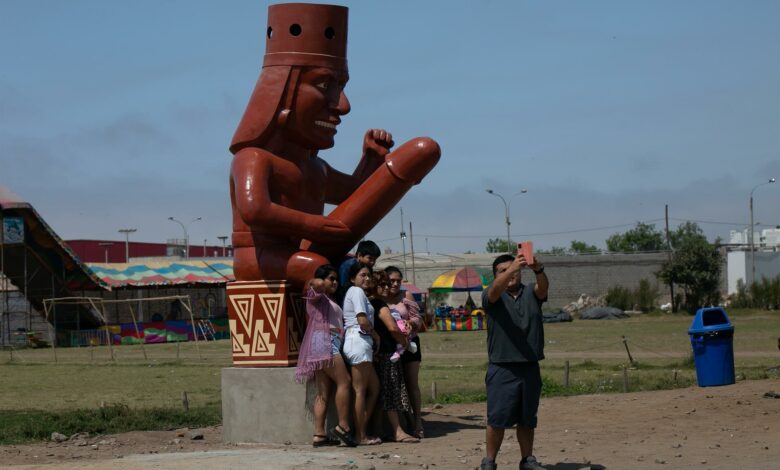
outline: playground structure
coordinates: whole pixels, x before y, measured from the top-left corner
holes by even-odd
[[[44,220],[31,204],[6,196],[0,199],[0,347],[21,348],[49,347],[53,340],[57,346],[82,346],[94,343],[126,344],[132,340],[127,334],[128,324],[133,337],[140,334],[145,342],[176,341],[227,338],[225,283],[233,279],[232,261],[216,258],[187,260],[169,259],[123,263],[84,263]],[[107,338],[104,329],[112,334]]]
[[[109,327],[106,321],[105,308],[106,304],[128,303],[129,310],[132,318],[132,322],[136,335],[139,340],[143,337],[132,306],[129,302],[135,302],[167,300],[173,300],[179,302],[184,309],[189,313],[195,346],[200,357],[200,352],[198,343],[199,339],[196,330],[196,322],[192,312],[188,296],[169,296],[142,299],[122,300],[106,300],[99,297],[67,297],[44,299],[45,316],[50,326],[50,340],[55,362],[57,362],[57,351],[56,310],[55,305],[82,305],[89,306],[90,310],[103,321],[103,327],[98,329],[103,331],[105,342],[108,345],[112,361],[114,357],[113,341],[110,335]],[[139,341],[145,359],[149,359],[144,345],[146,341]]]

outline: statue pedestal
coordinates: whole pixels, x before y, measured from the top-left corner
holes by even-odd
[[[237,367],[288,367],[297,365],[298,352],[305,325],[305,312],[300,293],[291,292],[290,284],[283,281],[239,281],[227,283],[228,314],[232,345],[233,365]]]
[[[313,400],[316,393],[316,383],[299,384],[294,381],[294,368],[234,368],[222,368],[221,384],[222,392],[223,432],[223,441],[229,443],[276,443],[311,444],[313,431],[313,417],[312,412]],[[326,430],[338,423],[331,395]]]
[[[293,378],[305,325],[305,309],[300,293],[293,293],[285,281],[236,281],[227,284],[228,314],[232,345],[233,368],[223,368],[221,377],[223,424],[223,441],[230,443],[279,443],[310,444],[313,432],[313,401],[317,391],[315,383],[297,384]],[[333,402],[335,390],[331,393],[327,425],[328,429],[338,423]]]

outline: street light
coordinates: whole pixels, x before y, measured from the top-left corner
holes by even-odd
[[[505,221],[507,229],[507,251],[511,253],[512,251],[511,247],[510,230],[511,221],[510,220],[510,211],[512,199],[518,195],[527,193],[527,189],[524,188],[510,197],[509,202],[501,195],[489,188],[485,190],[487,193],[495,196],[501,199],[504,205],[505,209]]]
[[[751,259],[751,271],[749,286],[753,283],[755,279],[754,240],[753,206],[753,194],[756,189],[761,186],[768,184],[775,183],[776,179],[772,176],[767,182],[759,184],[751,189],[749,202],[750,224],[749,239]]]
[[[184,252],[184,258],[187,259],[189,258],[189,238],[187,229],[184,223],[173,217],[168,217],[168,220],[178,223],[182,227],[184,234],[185,247]],[[198,217],[189,222],[191,223],[202,220],[202,217]]]
[[[226,247],[225,245],[228,238],[228,236],[218,236],[217,238],[222,241],[222,257],[225,257],[226,255]]]
[[[118,232],[120,233],[124,233],[126,238],[125,247],[125,251],[126,257],[125,262],[128,263],[129,261],[129,237],[130,233],[134,233],[138,230],[134,228],[126,228],[124,229],[119,229]]]

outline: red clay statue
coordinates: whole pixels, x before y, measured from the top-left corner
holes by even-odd
[[[237,281],[268,280],[286,280],[299,290],[319,266],[329,262],[336,263],[387,214],[411,187],[419,182],[438,162],[441,150],[436,142],[426,137],[415,138],[390,151],[394,144],[391,133],[372,128],[365,133],[361,160],[351,175],[337,171],[317,155],[320,150],[331,148],[342,116],[351,110],[344,90],[348,77],[346,54],[348,8],[339,6],[306,4],[278,4],[269,7],[266,49],[262,71],[229,149],[234,155],[231,168],[230,191],[233,220],[234,271]],[[323,215],[325,202],[337,206],[329,215]]]

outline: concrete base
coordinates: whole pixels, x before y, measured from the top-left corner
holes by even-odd
[[[223,440],[228,443],[283,443],[304,444],[311,443],[313,431],[313,419],[312,408],[313,400],[316,395],[316,386],[313,382],[306,385],[296,383],[294,379],[295,367],[284,368],[223,368],[221,377],[223,428]],[[328,429],[338,423],[332,412],[334,408],[331,403],[327,423]]]

